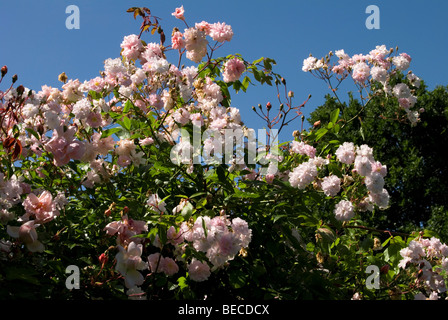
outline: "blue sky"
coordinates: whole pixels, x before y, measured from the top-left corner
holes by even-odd
[[[102,69],[104,59],[119,57],[121,39],[126,35],[139,32],[140,19],[134,20],[132,15],[125,10],[133,6],[144,6],[150,8],[153,15],[158,16],[165,32],[169,36],[173,27],[185,28],[183,23],[170,15],[175,8],[183,5],[186,11],[185,16],[190,25],[203,20],[210,22],[225,22],[231,25],[234,32],[233,39],[219,50],[216,56],[239,53],[249,62],[263,56],[275,59],[278,65],[273,69],[287,80],[288,89],[295,92],[295,101],[298,105],[311,94],[312,98],[303,110],[306,115],[323,102],[327,89],[325,83],[301,71],[302,61],[311,53],[318,58],[333,50],[344,49],[348,54],[367,53],[377,45],[397,46],[412,57],[411,69],[432,88],[438,85],[447,85],[448,65],[446,61],[448,49],[448,2],[439,0],[418,1],[364,0],[278,1],[268,0],[219,1],[207,0],[163,1],[59,0],[20,0],[10,1],[0,0],[0,64],[9,66],[9,75],[18,74],[18,83],[38,91],[43,84],[60,87],[57,77],[63,71],[71,78],[83,81],[97,76]],[[267,86],[252,88],[246,94],[233,95],[232,105],[240,109],[243,119],[250,128],[262,128],[263,124],[251,110],[251,106],[276,101],[276,90]],[[70,30],[65,27],[67,16],[65,10],[68,5],[77,5],[80,10],[80,30]],[[365,12],[368,5],[377,5],[380,10],[380,30],[366,29],[365,22],[369,15]],[[290,139],[292,131],[301,128],[298,120],[289,126],[280,140]],[[146,42],[159,41],[147,33],[142,37]],[[10,79],[5,79],[0,88],[4,89]]]

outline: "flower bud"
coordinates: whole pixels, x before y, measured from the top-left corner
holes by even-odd
[[[1,76],[3,77],[7,74],[8,70],[7,66],[5,64],[1,69]]]
[[[290,98],[294,97],[294,92],[293,91],[289,91],[288,93],[288,97]]]
[[[66,72],[62,72],[58,77],[58,80],[64,83],[65,84],[67,82],[68,78],[66,74],[64,73]]]
[[[21,86],[18,86],[16,90],[19,97],[20,96],[23,94],[23,93],[25,89],[23,85],[19,85]]]
[[[103,253],[98,257],[100,258],[98,258],[101,264],[103,265],[107,263],[108,259],[107,255],[104,253]]]
[[[322,253],[320,252],[319,251],[316,255],[316,259],[319,264],[322,264],[324,261],[324,257]]]
[[[13,75],[12,79],[12,83],[15,83],[18,79],[18,77],[16,73],[15,75]]]
[[[321,120],[316,121],[313,125],[315,127],[316,127],[320,126],[321,122]]]
[[[269,101],[266,105],[266,109],[269,111],[272,107],[271,103]]]
[[[247,257],[248,254],[246,249],[245,248],[241,248],[239,252],[239,255],[243,257],[243,258]]]
[[[381,266],[380,272],[383,274],[387,274],[390,268],[391,267],[387,264],[385,265],[382,267]]]
[[[373,250],[378,251],[376,250],[380,250],[384,247],[382,247],[380,239],[376,238],[374,238],[374,243]]]

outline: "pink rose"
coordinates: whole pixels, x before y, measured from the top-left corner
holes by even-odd
[[[26,211],[25,218],[32,214],[36,215],[36,221],[40,223],[45,223],[50,221],[54,219],[54,217],[59,215],[59,211],[56,208],[55,204],[53,202],[52,194],[48,191],[43,191],[38,198],[34,193],[30,193],[24,201],[23,205]]]
[[[225,82],[232,82],[238,80],[245,69],[245,67],[244,63],[240,60],[236,58],[227,61],[224,65],[224,69],[223,78]]]
[[[199,282],[204,281],[208,279],[211,273],[208,264],[195,259],[194,258],[188,267],[188,269],[189,277],[194,281]]]
[[[181,32],[177,31],[172,35],[171,41],[173,50],[174,49],[179,49],[179,50],[185,47],[185,42],[183,38],[183,34]]]
[[[176,18],[184,21],[185,20],[184,15],[184,11],[185,13],[183,6],[179,7],[181,8],[177,8],[174,10],[176,11],[171,14]]]

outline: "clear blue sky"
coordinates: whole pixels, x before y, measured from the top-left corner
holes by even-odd
[[[126,35],[139,32],[140,19],[134,20],[132,15],[125,10],[133,6],[144,6],[150,8],[153,14],[161,18],[161,23],[169,39],[172,28],[177,25],[182,31],[185,26],[171,15],[175,8],[184,5],[186,18],[190,25],[203,20],[210,22],[225,22],[233,27],[234,35],[233,40],[218,51],[220,55],[239,53],[251,61],[263,56],[275,59],[277,63],[275,70],[287,79],[288,89],[293,90],[298,104],[312,94],[312,98],[303,111],[306,115],[323,102],[324,95],[329,92],[324,83],[301,71],[302,61],[311,53],[318,58],[333,50],[344,49],[348,54],[367,53],[377,45],[397,46],[412,57],[411,69],[432,88],[438,85],[447,85],[448,65],[446,61],[448,49],[448,2],[440,0],[417,1],[355,0],[288,1],[278,0],[230,0],[226,1],[202,0],[175,1],[171,0],[124,0],[120,1],[102,0],[18,0],[12,1],[0,0],[0,64],[9,66],[9,75],[18,74],[18,83],[37,91],[45,84],[55,87],[61,87],[56,77],[63,71],[71,78],[83,81],[95,77],[102,68],[104,59],[119,57],[121,39]],[[276,101],[276,92],[272,87],[250,89],[247,94],[240,94],[233,97],[232,104],[241,110],[243,119],[250,128],[261,128],[264,124],[256,118],[250,106]],[[78,5],[80,12],[80,30],[68,30],[65,26],[67,5]],[[380,10],[380,30],[368,30],[365,26],[366,18],[370,15],[365,12],[367,5],[377,5]],[[290,133],[301,126],[298,120],[287,129],[283,141],[291,138]],[[143,38],[148,42],[159,40],[146,33]],[[0,88],[4,89],[9,79],[5,79]]]

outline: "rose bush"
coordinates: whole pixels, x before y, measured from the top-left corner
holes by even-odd
[[[233,38],[233,30],[228,24],[201,22],[189,27],[183,6],[172,13],[186,28],[173,27],[169,46],[162,25],[149,9],[133,7],[127,11],[143,19],[139,34],[127,35],[121,42],[121,58],[107,58],[101,76],[82,82],[60,74],[61,89],[44,86],[37,92],[14,84],[1,95],[0,113],[2,148],[0,152],[1,297],[7,298],[116,299],[216,299],[221,297],[270,299],[433,298],[445,297],[444,279],[447,268],[447,247],[428,231],[400,234],[390,230],[377,230],[363,223],[363,218],[388,207],[389,195],[384,186],[388,168],[368,145],[338,140],[338,134],[349,121],[339,109],[332,110],[326,127],[303,130],[302,108],[309,99],[298,105],[284,79],[273,71],[274,60],[264,57],[250,63],[237,53],[224,57],[212,58],[217,49]],[[340,82],[351,76],[367,101],[362,107],[367,109],[369,99],[395,99],[402,112],[396,119],[408,119],[413,126],[419,121],[411,86],[418,86],[418,77],[410,72],[405,79],[401,72],[409,67],[410,57],[379,46],[367,55],[349,56],[337,50],[338,62],[330,66],[332,54],[319,60],[313,57],[305,59],[303,68],[330,83],[334,77]],[[245,126],[238,109],[232,105],[231,92],[246,92],[256,82],[276,88],[280,104],[275,109],[270,103],[253,109],[265,124],[266,136],[253,140],[254,130]],[[278,143],[278,135],[282,128],[302,116],[302,129],[294,132],[293,141]],[[373,290],[366,287],[366,269],[370,264],[380,267],[381,287]],[[71,264],[80,267],[80,289],[67,289],[65,268]],[[318,154],[316,148],[325,134],[335,136]],[[167,55],[178,52],[177,64],[168,62]],[[146,30],[151,33],[152,42],[143,41]],[[181,66],[182,59],[187,59],[189,66]],[[9,71],[2,67],[2,80]],[[239,148],[234,139],[243,142]]]

